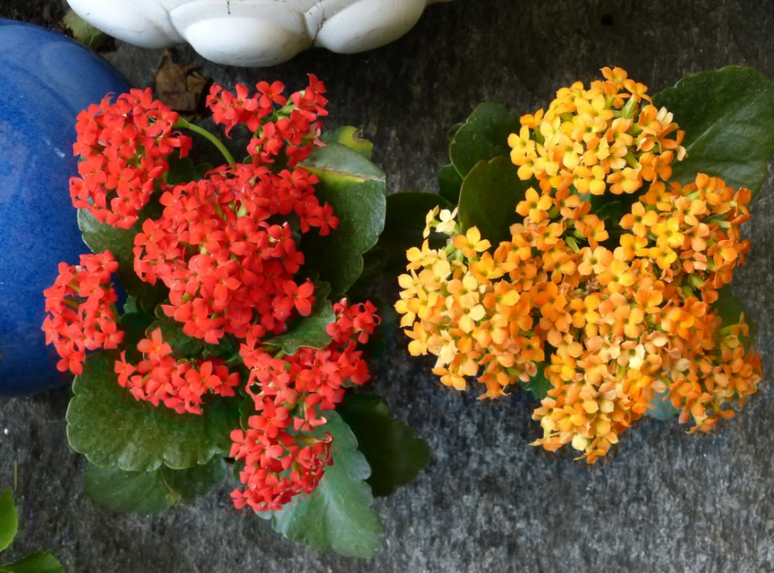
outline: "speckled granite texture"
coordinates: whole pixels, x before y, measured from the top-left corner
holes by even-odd
[[[0,402],[0,484],[10,484],[17,465],[23,530],[11,549],[14,556],[39,547],[54,551],[72,573],[272,572],[581,572],[602,571],[655,572],[774,572],[774,402],[768,382],[740,417],[720,433],[698,440],[677,426],[654,422],[629,433],[618,456],[590,468],[567,457],[551,457],[527,445],[538,433],[525,397],[484,404],[446,392],[403,349],[403,341],[396,337],[389,358],[379,365],[378,386],[396,413],[430,442],[435,456],[418,481],[376,504],[386,527],[382,550],[369,562],[316,553],[274,535],[267,523],[230,508],[226,487],[191,506],[148,518],[112,515],[84,498],[79,484],[84,461],[67,449],[64,420],[68,391]],[[313,71],[330,86],[330,126],[358,124],[376,144],[375,158],[390,176],[390,191],[434,188],[435,169],[446,161],[445,128],[465,118],[479,100],[494,100],[525,112],[546,104],[556,88],[576,79],[591,80],[603,65],[621,65],[656,92],[690,73],[731,64],[752,65],[774,80],[774,2],[767,0],[616,1],[610,0],[462,0],[429,8],[418,26],[400,41],[374,52],[348,57],[311,51],[284,65],[262,71],[225,68],[206,63],[186,48],[172,53],[181,61],[199,63],[201,72],[225,84],[279,78],[295,89]],[[774,348],[774,187],[771,177],[755,204],[746,231],[753,244],[748,266],[739,271],[734,286],[759,324],[757,340],[770,378]],[[121,45],[111,61],[136,84],[149,85],[163,55]],[[0,5],[0,14],[54,26],[63,9],[60,1],[7,0]]]

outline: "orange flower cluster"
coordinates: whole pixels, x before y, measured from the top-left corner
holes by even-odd
[[[620,108],[636,113],[638,106],[620,105],[616,98],[627,99],[612,88],[622,86],[632,92],[629,101],[646,98],[644,85],[630,83],[621,70],[605,71],[608,82],[595,82],[587,92],[579,84],[561,92],[542,122],[529,115],[521,119],[524,126],[538,124],[543,138],[529,139],[539,156],[556,158],[557,145],[548,145],[550,125],[557,133],[587,145],[577,164],[568,167],[566,154],[554,176],[548,169],[521,174],[539,178],[542,194],[530,189],[516,209],[524,221],[510,227],[511,238],[493,248],[474,226],[463,233],[451,213],[435,210],[428,215],[428,229],[449,235],[447,247],[434,251],[427,242],[408,251],[408,274],[400,275],[401,297],[395,307],[411,340],[411,355],[436,355],[434,370],[444,384],[463,391],[467,378],[476,377],[487,389],[482,399],[503,396],[509,386],[544,375],[552,385],[533,417],[540,422],[545,435],[534,443],[552,452],[569,442],[590,464],[606,453],[624,431],[662,399],[680,411],[680,422],[694,421],[693,431],[709,431],[719,419],[735,415],[728,407],[754,393],[761,378],[760,357],[746,349],[748,328],[742,315],[736,324],[724,324],[713,304],[749,249],[749,242],[740,238],[740,225],[749,218],[750,190],[732,190],[721,180],[700,173],[692,184],[666,183],[667,170],[648,172],[647,161],[671,160],[671,149],[678,149],[681,136],[665,145],[664,132],[675,132],[676,124],[656,128],[642,117],[670,118],[668,111],[643,108],[637,123],[624,130],[611,127],[626,114]],[[595,153],[606,175],[603,192],[616,193],[617,173],[627,181],[649,182],[628,213],[608,226],[594,213],[577,175],[590,150],[599,150],[604,139],[612,150],[616,135],[630,132],[634,125],[643,125],[623,156],[630,166],[620,168]],[[595,122],[579,121],[593,133],[603,133],[597,140],[573,137],[566,124],[573,125],[583,109],[610,126],[594,132]]]

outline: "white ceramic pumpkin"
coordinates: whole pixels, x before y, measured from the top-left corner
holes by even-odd
[[[326,48],[338,53],[355,53],[382,46],[400,37],[413,27],[428,4],[449,0],[68,0],[71,7],[80,17],[101,30],[125,42],[148,48],[164,48],[187,42],[204,57],[216,63],[250,67],[268,66],[286,61],[302,50],[313,46]]]

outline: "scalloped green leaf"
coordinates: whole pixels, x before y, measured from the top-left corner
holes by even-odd
[[[311,315],[298,320],[288,332],[270,339],[263,341],[264,345],[281,348],[286,354],[293,355],[302,347],[319,349],[324,348],[330,344],[333,339],[327,333],[327,326],[335,322],[335,314],[330,300],[324,299],[317,303]]]
[[[535,399],[540,400],[544,399],[547,395],[548,391],[552,388],[552,384],[545,374],[545,364],[538,364],[538,369],[536,374],[523,387],[532,394]]]
[[[303,236],[303,248],[306,258],[305,268],[319,271],[322,279],[330,283],[335,295],[343,294],[357,281],[364,268],[363,254],[375,246],[384,227],[386,207],[386,190],[385,175],[379,168],[357,152],[342,144],[331,142],[324,147],[315,149],[310,157],[299,165],[318,176],[320,180],[316,187],[316,194],[321,203],[329,202],[339,220],[339,226],[323,238],[314,230]]]
[[[450,148],[450,155],[451,161],[461,177],[465,178],[477,163],[482,160],[489,160],[499,156],[509,156],[510,150],[507,141],[510,134],[518,131],[520,127],[519,118],[501,104],[486,102],[478,105],[469,117],[456,131],[451,141]]]
[[[197,181],[204,178],[207,172],[215,167],[209,163],[195,164],[191,157],[180,158],[178,152],[176,151],[167,158],[169,169],[166,174],[166,183],[171,186],[180,184],[184,184],[193,181]]]
[[[374,146],[372,142],[368,140],[360,138],[361,132],[358,127],[350,126],[344,126],[334,131],[326,131],[320,138],[327,143],[338,143],[344,145],[358,153],[366,159],[370,161],[372,157]]]
[[[331,433],[334,439],[332,446],[333,465],[328,467],[318,486],[311,494],[298,496],[280,511],[272,512],[272,524],[275,530],[293,540],[304,543],[319,551],[332,550],[343,555],[370,559],[378,549],[383,528],[373,507],[373,495],[366,481],[372,473],[364,455],[358,451],[357,439],[349,427],[336,412],[326,412],[327,424],[319,430]]]
[[[329,142],[323,147],[315,148],[309,158],[300,163],[302,167],[318,175],[321,180],[334,185],[342,181],[347,182],[364,182],[373,181],[385,184],[385,174],[381,169],[364,156],[345,145],[335,142]]]
[[[172,349],[174,356],[179,358],[188,357],[196,357],[200,356],[205,346],[204,340],[190,337],[184,334],[183,329],[183,324],[172,320],[156,320],[147,327],[145,333],[149,336],[151,332],[158,328],[161,329],[162,339],[169,344]]]
[[[176,470],[163,466],[153,471],[141,472],[127,472],[117,467],[103,468],[89,463],[84,475],[84,491],[91,500],[112,512],[148,514],[164,511],[179,503],[188,503],[205,494],[222,481],[226,474],[225,464],[222,458],[214,457],[206,464],[182,470]]]
[[[121,284],[129,295],[136,297],[138,303],[141,308],[150,310],[167,296],[168,291],[161,281],[154,286],[140,280],[134,272],[134,257],[133,248],[135,235],[140,232],[144,220],[158,215],[160,207],[155,204],[149,204],[140,212],[140,220],[130,229],[126,230],[116,228],[98,221],[87,211],[82,209],[78,210],[77,218],[84,242],[95,254],[110,250],[112,254],[119,264],[118,275]]]
[[[18,531],[18,515],[14,503],[12,490],[9,486],[0,496],[0,551],[4,551],[11,543],[15,537]]]
[[[460,192],[463,180],[453,164],[449,164],[441,168],[438,173],[437,177],[439,188],[439,195],[455,206],[459,201]]]
[[[741,336],[740,338],[745,346],[747,347],[752,339],[754,339],[757,331],[757,326],[753,318],[746,310],[743,301],[734,295],[730,285],[726,285],[718,290],[718,298],[712,305],[712,309],[717,312],[722,321],[722,327],[737,325],[743,314],[746,323],[749,327],[749,336]]]
[[[459,205],[459,217],[463,230],[476,226],[485,239],[489,239],[495,246],[501,241],[510,239],[509,226],[518,221],[518,216],[515,211],[517,204],[524,199],[527,190],[530,186],[529,181],[521,181],[517,174],[518,168],[512,164],[509,157],[497,157],[489,161],[479,161],[463,181]]]
[[[381,319],[380,325],[371,338],[366,348],[370,353],[371,360],[375,362],[379,361],[386,357],[387,361],[394,358],[390,356],[391,348],[391,342],[396,334],[399,330],[399,316],[395,310],[393,304],[378,296],[369,297],[371,302],[377,307],[377,311]]]
[[[358,279],[348,290],[348,297],[351,299],[357,299],[365,295],[377,281],[386,267],[389,255],[386,249],[379,247],[377,242],[377,246],[365,253],[363,257],[364,263],[363,271]]]
[[[386,250],[388,255],[386,268],[396,272],[405,271],[406,259],[406,252],[409,248],[421,246],[423,239],[423,232],[425,228],[427,213],[436,207],[452,210],[454,206],[440,195],[427,192],[410,191],[393,194],[387,197],[386,217],[384,231],[379,239],[378,246]],[[447,237],[443,235],[435,235],[431,237],[432,247],[437,248],[443,245]]]
[[[176,152],[167,157],[169,168],[166,174],[166,183],[169,185],[176,185],[190,182],[196,178],[196,166],[190,157],[180,158],[178,153]]]
[[[679,415],[680,411],[672,405],[672,403],[670,399],[664,400],[668,393],[667,389],[664,393],[656,394],[650,403],[654,408],[646,410],[645,415],[648,417],[661,421],[668,421],[674,419]]]
[[[769,161],[774,153],[774,86],[768,78],[756,70],[747,67],[729,66],[721,69],[691,75],[653,97],[654,104],[658,107],[664,106],[674,114],[674,120],[685,133],[684,146],[689,154],[682,162],[673,162],[673,179],[685,183],[692,182],[698,172],[720,177],[733,188],[747,187],[755,194],[760,190],[766,178]]]
[[[463,126],[465,122],[458,122],[449,128],[446,133],[446,138],[450,144],[459,130]]]
[[[142,353],[136,347],[138,342],[142,339],[146,337],[145,331],[152,322],[154,318],[147,314],[135,312],[123,314],[119,319],[119,329],[124,332],[124,339],[121,348],[126,351],[126,356],[129,361],[136,362],[142,360]]]
[[[129,392],[119,386],[113,368],[117,357],[116,353],[98,352],[87,357],[83,373],[75,378],[72,389],[74,394],[67,411],[67,432],[69,443],[74,450],[85,455],[90,462],[101,467],[117,467],[127,471],[149,471],[158,468],[163,464],[174,469],[184,469],[206,464],[215,455],[228,453],[230,446],[230,432],[240,425],[237,400],[215,400],[204,406],[204,415],[178,414],[162,406],[156,407],[149,403],[136,401]]]
[[[337,411],[355,434],[358,442],[358,448],[365,456],[372,470],[371,476],[367,480],[372,489],[374,496],[378,497],[390,495],[399,487],[406,485],[416,479],[431,457],[430,447],[425,440],[416,437],[412,428],[400,420],[390,416],[389,408],[382,397],[376,395],[348,393],[343,404],[338,407]]]
[[[65,573],[66,571],[59,560],[51,554],[43,551],[30,554],[12,563],[6,564],[0,566],[0,573]]]
[[[142,310],[138,306],[138,300],[132,296],[128,296],[124,304],[122,309],[123,313],[127,314],[132,313],[138,313]]]

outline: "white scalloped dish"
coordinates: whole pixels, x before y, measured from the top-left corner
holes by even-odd
[[[68,0],[71,7],[81,18],[112,36],[129,43],[148,48],[164,48],[187,42],[202,56],[216,63],[249,67],[268,66],[284,62],[306,48],[321,47],[340,53],[355,53],[380,47],[402,36],[414,26],[428,4],[450,0]]]

